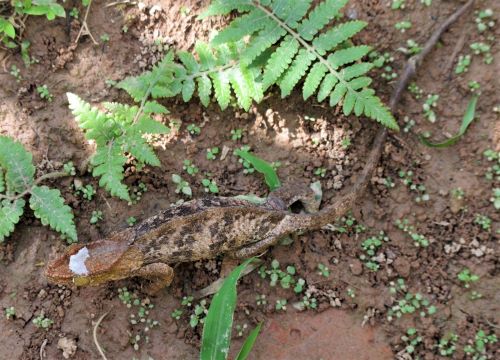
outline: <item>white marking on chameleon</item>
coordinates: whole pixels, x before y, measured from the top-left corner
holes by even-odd
[[[70,256],[69,267],[70,270],[75,274],[80,275],[84,275],[84,276],[89,274],[88,270],[85,264],[86,259],[90,257],[87,247],[83,247],[74,255]]]

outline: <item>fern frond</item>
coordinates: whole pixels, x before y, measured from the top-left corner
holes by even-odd
[[[150,146],[146,142],[140,133],[138,133],[128,136],[127,141],[124,145],[124,151],[129,153],[133,156],[139,161],[146,164],[154,166],[160,166],[160,162],[158,158]]]
[[[91,163],[94,167],[93,172],[93,176],[100,177],[99,185],[109,191],[112,196],[116,196],[124,200],[130,201],[130,198],[127,186],[122,183],[124,176],[124,166],[126,162],[126,158],[123,154],[121,144],[113,142],[104,147],[98,147],[94,155],[91,160]]]
[[[0,168],[3,168],[7,193],[7,194],[20,193],[32,186],[34,180],[35,168],[32,162],[32,154],[25,150],[22,144],[6,136],[0,136]]]
[[[24,211],[25,201],[22,199],[18,199],[13,202],[6,200],[0,201],[0,243],[2,243],[8,235],[9,236],[14,230],[15,226],[19,221]]]
[[[0,166],[0,193],[1,193],[5,192],[6,188],[5,190],[5,185],[4,174],[2,169]]]
[[[307,16],[311,1],[307,0],[299,1],[287,0],[249,1],[233,3],[229,0],[215,0],[209,7],[206,13],[223,14],[233,10],[246,14],[232,21],[229,26],[214,38],[214,43],[220,44],[224,41],[238,40],[246,36],[251,36],[241,54],[241,63],[251,67],[255,59],[265,52],[272,52],[264,66],[261,86],[266,89],[275,84],[279,85],[282,97],[288,96],[300,81],[304,81],[303,90],[304,100],[317,92],[318,102],[329,98],[331,107],[341,103],[344,114],[363,114],[392,129],[398,129],[396,121],[372,90],[367,87],[371,84],[371,79],[365,75],[373,65],[365,62],[357,63],[367,55],[371,48],[365,45],[353,46],[349,40],[368,24],[358,20],[343,22],[328,30],[322,31],[339,13],[348,0],[326,0],[317,5]],[[258,22],[254,28],[249,24],[248,20]]]
[[[67,236],[72,242],[77,242],[77,237],[76,228],[73,219],[74,217],[70,207],[64,204],[64,200],[61,196],[60,191],[56,189],[51,189],[46,186],[34,186],[31,191],[30,203],[30,207],[33,211],[36,217],[40,219],[43,225],[48,225],[53,229]]]

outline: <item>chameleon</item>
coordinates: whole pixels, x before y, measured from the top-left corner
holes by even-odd
[[[145,289],[145,293],[154,294],[171,283],[174,277],[173,264],[214,258],[220,255],[226,255],[238,259],[243,259],[262,253],[286,236],[296,233],[320,229],[346,213],[354,204],[357,198],[367,185],[378,162],[387,133],[386,129],[381,129],[377,134],[363,169],[357,180],[348,192],[338,197],[331,205],[319,210],[321,200],[307,185],[301,184],[284,186],[270,193],[266,202],[260,205],[236,198],[222,197],[203,198],[191,201],[166,209],[136,225],[113,233],[103,239],[85,244],[71,244],[61,256],[49,262],[44,272],[50,283],[72,286],[98,285],[111,281],[135,277],[140,277],[150,281]],[[289,207],[296,202],[301,202],[306,212],[298,213],[290,212]]]

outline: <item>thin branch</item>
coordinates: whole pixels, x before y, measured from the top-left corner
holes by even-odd
[[[79,40],[82,35],[87,35],[89,36],[95,45],[99,44],[94,38],[89,29],[87,24],[87,20],[89,13],[90,8],[92,4],[92,0],[90,0],[86,10],[82,24],[82,25],[75,41],[77,44]],[[83,32],[85,29],[85,34]]]
[[[93,329],[93,339],[96,346],[103,360],[107,360],[107,359],[98,341],[97,336],[97,330],[100,324],[103,320],[108,314],[108,312],[106,312],[98,319]]]
[[[71,175],[64,171],[59,171],[61,172],[54,172],[43,175],[36,179],[35,182],[24,191],[14,196],[0,195],[0,200],[6,199],[12,201],[14,201],[18,199],[23,197],[32,191],[33,187],[46,180],[49,179],[64,177]]]

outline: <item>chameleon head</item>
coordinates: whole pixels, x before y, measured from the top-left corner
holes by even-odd
[[[107,240],[100,240],[86,245],[82,244],[73,244],[66,249],[63,255],[50,262],[45,270],[45,274],[49,282],[69,286],[74,285],[78,286],[97,285],[104,283],[111,280],[116,280],[127,277],[141,266],[143,257],[141,253],[134,248],[130,248],[124,243]]]

